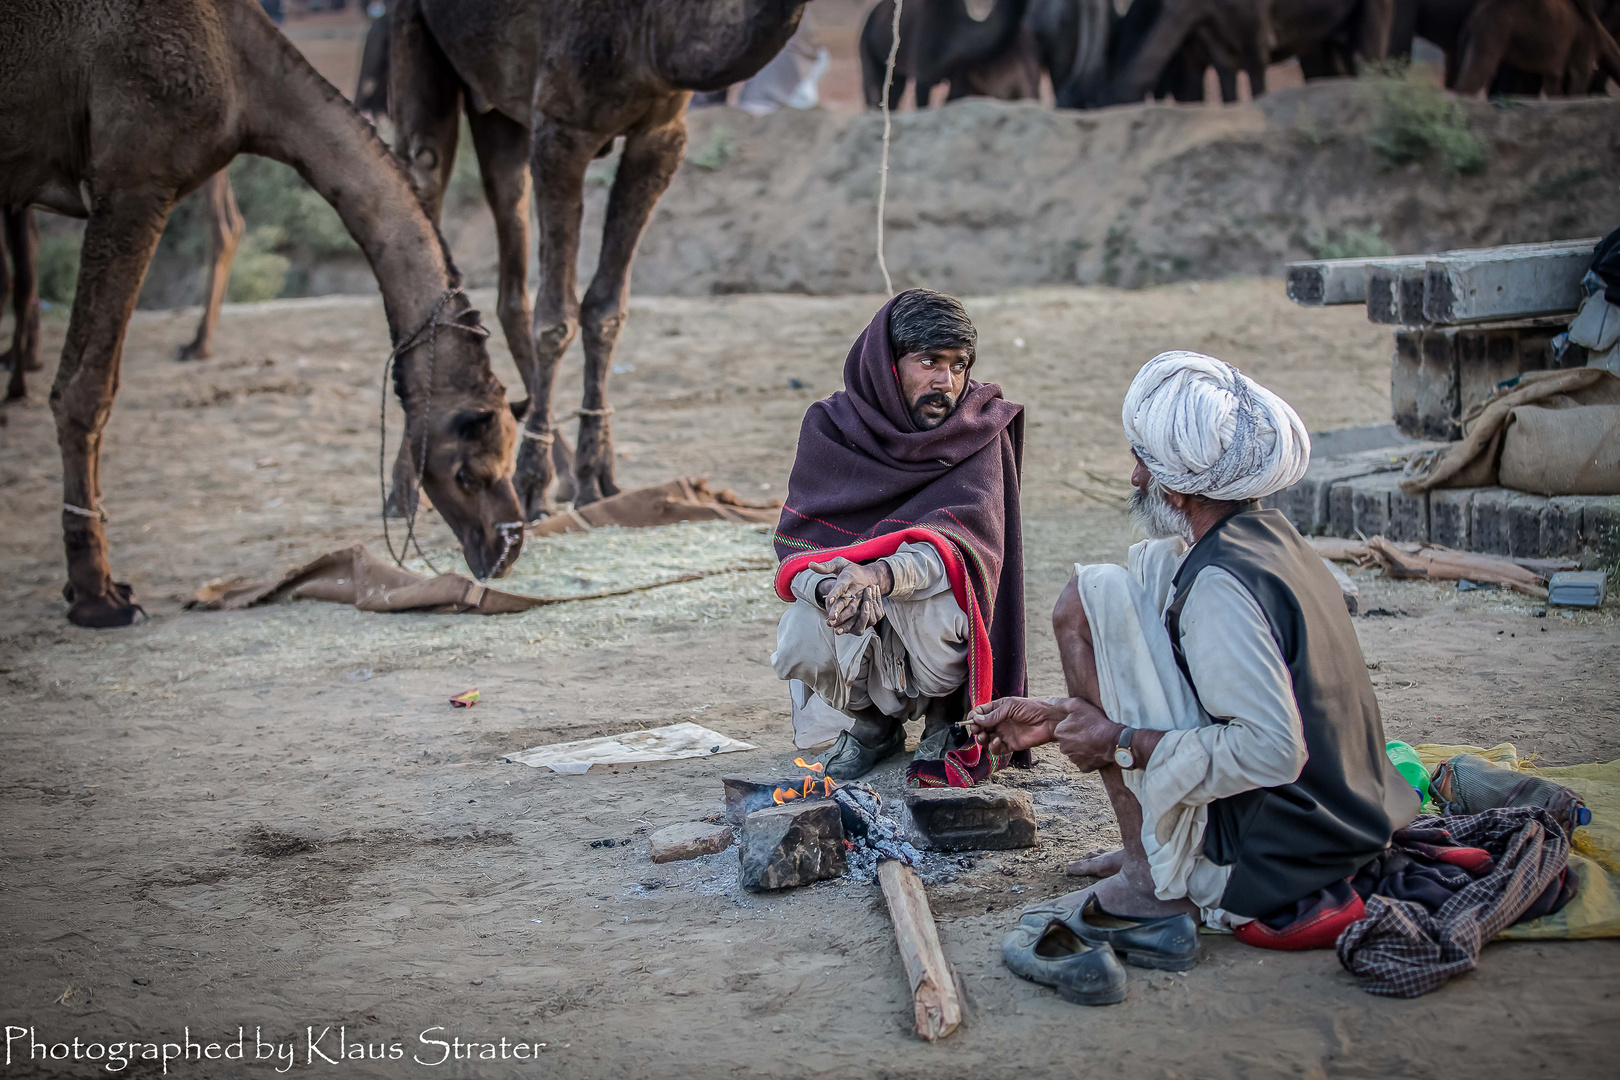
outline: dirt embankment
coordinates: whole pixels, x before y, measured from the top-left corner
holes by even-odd
[[[1236,107],[1147,105],[1088,112],[1060,112],[1034,105],[974,101],[895,117],[888,217],[888,259],[897,280],[971,295],[1036,284],[1080,283],[1128,286],[1253,274],[1276,275],[1285,261],[1327,254],[1400,253],[1606,233],[1620,217],[1620,98],[1498,105],[1464,101],[1468,125],[1484,144],[1484,169],[1470,177],[1449,172],[1435,153],[1394,169],[1368,145],[1377,113],[1363,85],[1342,81],[1288,90]],[[725,108],[692,114],[688,158],[654,216],[637,257],[635,288],[640,294],[690,294],[779,291],[837,294],[882,288],[872,252],[882,124],[878,116],[783,112],[763,119]],[[457,253],[477,280],[493,272],[493,242],[480,215],[455,229]],[[599,224],[607,188],[592,188],[591,225]],[[1344,250],[1357,237],[1373,251]]]

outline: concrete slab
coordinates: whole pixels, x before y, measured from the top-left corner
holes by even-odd
[[[1580,282],[1589,267],[1598,237],[1544,244],[1514,245],[1471,252],[1456,252],[1434,257],[1426,263],[1422,315],[1427,323],[1451,325],[1576,311],[1582,297]]]

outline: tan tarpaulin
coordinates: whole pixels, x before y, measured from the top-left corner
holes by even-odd
[[[362,611],[509,614],[543,606],[623,595],[729,572],[768,568],[769,564],[687,574],[648,584],[595,593],[558,597],[532,597],[491,588],[462,575],[450,573],[426,578],[371,555],[363,546],[357,545],[321,556],[289,571],[278,580],[255,582],[218,582],[203,586],[185,606],[202,610],[235,610],[273,602],[307,599],[349,604]],[[775,524],[779,511],[776,507],[746,504],[729,491],[711,492],[703,480],[687,478],[664,485],[624,493],[550,518],[530,530],[531,534],[548,535],[611,525],[646,527],[688,521],[733,521]]]
[[[755,503],[744,501],[728,488],[713,492],[702,478],[684,478],[664,485],[625,492],[575,510],[571,509],[554,514],[529,528],[529,535],[546,536],[606,526],[649,527],[691,521],[729,521],[776,525],[780,514],[780,503]]]
[[[1539,403],[1557,408],[1579,405],[1620,405],[1620,377],[1595,367],[1524,373],[1515,386],[1499,392],[1475,415],[1465,421],[1465,438],[1437,451],[1427,451],[1415,457],[1409,469],[1410,476],[1399,483],[1404,492],[1415,495],[1434,488],[1497,486],[1504,434],[1516,408]]]

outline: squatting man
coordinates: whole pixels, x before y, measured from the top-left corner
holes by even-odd
[[[1132,517],[1148,538],[1130,548],[1126,565],[1078,565],[1052,613],[1067,697],[1023,697],[1022,584],[1017,505],[1023,417],[993,386],[972,381],[974,333],[956,301],[917,289],[886,304],[850,352],[843,389],[807,412],[778,535],[778,593],[792,604],[781,620],[773,665],[780,678],[796,680],[795,725],[804,706],[833,710],[846,728],[823,761],[836,779],[861,776],[904,745],[904,720],[925,721],[912,781],[969,786],[1039,745],[1053,741],[1078,768],[1099,773],[1121,831],[1122,849],[1070,865],[1071,874],[1102,878],[1095,886],[1027,911],[1004,951],[1018,973],[1057,985],[1067,976],[1048,960],[1079,957],[1090,941],[1124,933],[1154,966],[1187,967],[1197,956],[1194,918],[1229,929],[1285,909],[1364,867],[1417,812],[1416,795],[1388,762],[1377,702],[1341,592],[1323,562],[1279,511],[1261,509],[1257,501],[1300,480],[1309,459],[1309,436],[1289,404],[1219,360],[1187,351],[1161,354],[1141,368],[1125,397],[1121,423],[1134,456]],[[1052,918],[1078,930],[1079,940],[1041,954],[1036,940]],[[1119,1000],[1123,972],[1110,990],[1071,988],[1073,1000]],[[958,746],[951,733],[965,697],[971,742]],[[958,421],[979,393],[973,424]]]
[[[860,777],[905,747],[904,721],[922,719],[922,738],[908,772],[914,783],[971,785],[1002,764],[983,752],[959,724],[970,702],[1024,692],[1023,591],[1018,501],[1023,409],[1003,398],[1000,387],[972,379],[977,333],[959,301],[921,288],[903,292],[882,308],[849,351],[842,390],[812,405],[805,416],[775,543],[780,560],[777,593],[791,605],[780,621],[773,668],[781,679],[794,681],[795,723],[804,745],[804,725],[818,713],[830,718],[838,739],[823,760],[826,774],[841,781]]]

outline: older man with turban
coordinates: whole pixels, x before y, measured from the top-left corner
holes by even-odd
[[[1054,624],[1069,697],[1002,699],[976,709],[970,718],[981,742],[997,753],[1053,742],[1082,770],[1100,772],[1122,834],[1123,850],[1070,865],[1070,873],[1103,877],[1097,885],[1026,913],[1029,934],[1047,917],[1067,922],[1086,942],[1124,933],[1138,953],[1125,959],[1161,967],[1188,966],[1197,956],[1193,914],[1215,927],[1235,928],[1259,919],[1286,926],[1297,903],[1356,874],[1418,811],[1416,796],[1387,760],[1379,709],[1341,592],[1323,561],[1278,510],[1260,508],[1257,501],[1300,480],[1309,460],[1309,436],[1289,404],[1217,359],[1175,351],[1154,358],[1134,377],[1121,416],[1135,457],[1133,518],[1152,537],[1130,548],[1128,565],[1081,565],[1057,602]]]

